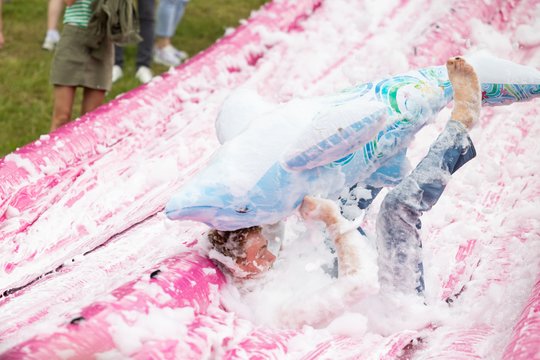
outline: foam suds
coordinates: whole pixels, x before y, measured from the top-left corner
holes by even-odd
[[[0,231],[10,236],[0,247],[1,290],[21,286],[65,263],[63,267],[11,297],[0,299],[0,352],[36,335],[62,330],[81,308],[100,300],[111,300],[111,290],[151,272],[162,260],[186,251],[210,252],[205,236],[208,228],[200,223],[171,221],[161,213],[164,205],[189,177],[204,166],[219,145],[213,126],[222,105],[239,84],[261,95],[254,100],[257,114],[264,113],[267,100],[273,103],[328,94],[364,81],[422,66],[441,65],[455,48],[468,54],[478,50],[536,68],[540,60],[538,21],[539,5],[527,1],[513,5],[506,25],[471,18],[480,5],[474,5],[471,14],[463,2],[451,10],[460,12],[466,34],[445,26],[451,4],[391,0],[369,1],[327,0],[293,32],[259,30],[265,54],[253,67],[229,54],[220,60],[218,74],[207,68],[180,82],[168,93],[137,103],[145,119],[140,128],[123,119],[130,136],[98,148],[99,156],[62,176],[30,206],[23,202],[5,205]],[[271,270],[255,279],[235,280],[229,275],[222,289],[207,296],[216,297],[204,316],[195,315],[196,307],[149,309],[132,315],[130,328],[122,317],[110,317],[116,349],[98,354],[101,359],[121,358],[151,350],[153,342],[172,338],[170,346],[180,353],[198,348],[200,358],[219,358],[257,331],[269,331],[275,357],[302,358],[322,344],[338,344],[329,358],[346,358],[341,342],[346,336],[355,352],[376,359],[387,355],[383,350],[400,339],[399,351],[413,340],[418,358],[441,358],[458,350],[487,360],[500,357],[540,270],[540,198],[539,194],[540,132],[538,101],[482,110],[480,122],[469,132],[479,155],[455,174],[435,208],[421,218],[426,297],[391,293],[355,294],[352,302],[350,284],[337,278],[334,250],[320,225],[307,225],[295,214],[286,220],[278,259]],[[529,72],[517,67],[505,73],[506,63],[479,57],[475,65],[484,80],[538,81],[538,72]],[[413,165],[417,164],[449,118],[449,109],[443,109],[434,122],[418,133],[407,155]],[[368,210],[348,208],[346,215],[366,230],[365,246],[375,255],[375,219],[386,190],[382,190]],[[226,122],[219,125],[222,143],[244,129],[246,104],[238,104],[223,115],[232,120],[240,113],[233,128],[222,128]],[[39,167],[14,153],[4,160],[36,177],[42,172],[54,175],[56,168],[47,161]],[[194,348],[186,346],[186,327],[200,323]],[[284,130],[295,115],[305,115],[305,102],[280,120]],[[239,192],[253,180],[229,175],[228,180]],[[242,155],[253,164],[253,177],[263,171],[268,159],[253,159]],[[181,111],[172,115],[165,102],[172,98],[183,103]],[[106,121],[93,123],[96,133],[107,134]],[[140,288],[158,297],[164,294],[146,283]],[[68,152],[68,142],[56,141],[55,149]],[[354,196],[368,198],[372,194],[357,188]],[[44,134],[40,147],[55,139]],[[459,348],[462,343],[474,343],[473,350]],[[207,276],[213,275],[207,263],[202,271]],[[455,30],[450,44],[444,36]],[[159,86],[160,77],[147,86]],[[270,135],[281,141],[278,131]]]

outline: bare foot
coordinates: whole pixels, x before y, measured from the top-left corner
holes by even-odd
[[[479,118],[481,103],[481,98],[480,85],[476,74],[472,66],[466,62],[462,57],[453,57],[448,60],[446,64],[450,81],[452,85],[454,93],[454,108],[452,112],[451,119],[461,122],[468,130]]]

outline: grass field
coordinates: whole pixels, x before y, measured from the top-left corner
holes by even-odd
[[[46,29],[47,0],[4,0],[3,11],[5,46],[0,52],[0,157],[36,139],[49,131],[52,108],[52,87],[49,83],[49,72],[53,53],[40,49]],[[192,0],[187,4],[186,13],[172,41],[175,46],[193,55],[208,47],[224,34],[225,28],[236,27],[241,19],[246,19],[252,10],[259,8],[266,0]],[[127,47],[125,53],[124,77],[119,80],[107,96],[107,101],[139,85],[138,81],[133,77],[135,72],[135,47]],[[166,67],[154,64],[152,68],[155,75],[167,71]],[[79,116],[80,96],[78,96],[74,106],[74,116]]]

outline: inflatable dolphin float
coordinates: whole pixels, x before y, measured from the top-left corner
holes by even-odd
[[[409,169],[405,156],[406,149],[417,132],[434,118],[452,99],[453,93],[445,66],[434,66],[359,85],[336,94],[317,98],[297,99],[280,105],[271,105],[258,98],[244,94],[233,96],[225,102],[216,124],[219,139],[223,144],[212,157],[206,167],[181,188],[166,205],[165,212],[170,219],[187,219],[202,222],[216,229],[228,231],[246,227],[276,223],[291,214],[308,194],[332,198],[338,197],[343,190],[356,184],[380,187],[393,185],[400,181]],[[529,100],[540,95],[540,70],[485,55],[478,55],[466,59],[475,67],[481,84],[483,105],[494,106]]]

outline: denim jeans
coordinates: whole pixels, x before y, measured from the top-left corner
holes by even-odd
[[[421,294],[425,289],[423,277],[422,250],[422,244],[419,233],[421,226],[420,218],[424,211],[430,210],[440,197],[453,173],[477,154],[465,128],[460,123],[451,120],[437,139],[432,145],[427,155],[409,175],[387,194],[381,205],[377,220],[377,239],[379,274],[381,286],[404,292],[416,291]]]
[[[154,12],[155,0],[138,0],[138,11],[140,30],[140,34],[143,40],[137,45],[136,64],[137,69],[142,66],[151,67],[152,53],[154,41]],[[115,65],[122,67],[124,62],[123,48],[115,45]]]
[[[155,34],[159,37],[164,37],[168,38],[172,37],[175,33],[178,25],[183,16],[185,9],[188,0],[160,0],[159,5],[157,10]]]

